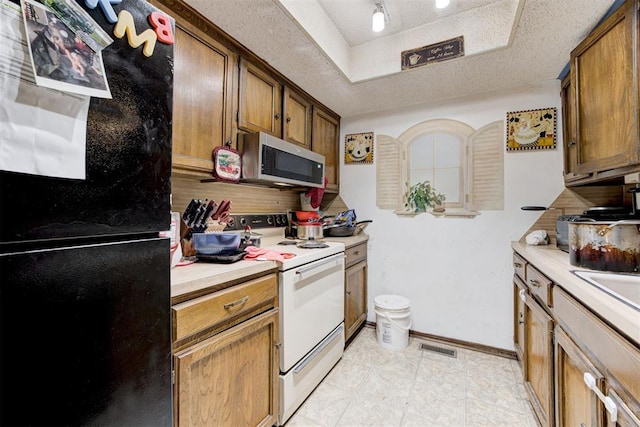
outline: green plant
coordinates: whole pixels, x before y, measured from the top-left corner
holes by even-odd
[[[411,186],[406,182],[407,189],[404,206],[405,210],[416,212],[426,212],[428,207],[433,208],[442,204],[445,199],[445,195],[436,191],[431,185],[429,181],[423,181]]]

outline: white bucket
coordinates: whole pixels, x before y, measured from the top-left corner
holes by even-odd
[[[381,295],[374,298],[376,318],[376,330],[377,340],[380,346],[392,350],[404,350],[408,345],[408,340],[409,330],[411,326],[410,315],[410,299],[397,295]]]

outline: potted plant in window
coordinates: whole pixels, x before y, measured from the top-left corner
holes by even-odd
[[[410,186],[408,182],[406,183],[407,191],[405,194],[405,198],[404,207],[406,211],[417,213],[422,212],[427,212],[428,207],[441,212],[445,210],[442,206],[445,199],[445,195],[436,191],[427,180]]]

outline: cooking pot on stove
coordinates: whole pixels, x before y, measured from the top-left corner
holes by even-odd
[[[571,265],[602,271],[625,272],[631,272],[636,273],[640,272],[640,220],[622,220],[618,221],[569,222],[569,252]]]
[[[305,240],[308,239],[320,239],[324,237],[323,230],[324,223],[320,222],[316,222],[312,221],[310,222],[299,222],[292,225],[292,229],[295,237]]]

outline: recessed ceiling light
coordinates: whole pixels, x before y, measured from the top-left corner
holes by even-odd
[[[442,9],[448,6],[450,2],[450,0],[436,0],[435,3],[436,8]]]

